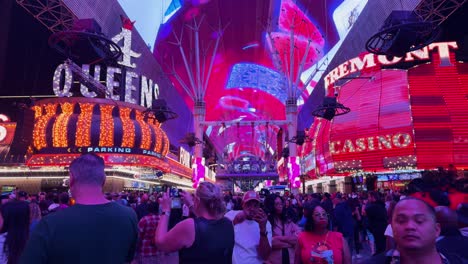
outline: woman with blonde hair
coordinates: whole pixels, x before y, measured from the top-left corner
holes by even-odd
[[[29,204],[30,214],[30,232],[31,234],[33,230],[37,224],[38,224],[41,219],[41,210],[38,204],[33,202]]]
[[[155,238],[155,243],[159,250],[166,252],[170,252],[179,251],[179,263],[232,263],[232,255],[234,244],[234,229],[231,221],[223,216],[226,210],[226,208],[221,190],[217,185],[207,182],[201,182],[197,189],[193,198],[191,194],[186,192],[181,192],[185,204],[192,209],[197,218],[186,219],[177,224],[175,227],[168,231],[168,225],[171,208],[171,199],[169,195],[169,190],[163,195],[160,205],[162,212],[156,231]]]

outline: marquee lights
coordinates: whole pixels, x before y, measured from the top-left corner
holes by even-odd
[[[151,107],[153,100],[159,98],[159,87],[157,83],[143,75],[139,75],[131,69],[128,69],[125,74],[125,84],[115,81],[115,74],[122,74],[122,67],[112,67],[108,66],[105,75],[105,80],[107,88],[106,94],[106,98],[110,98],[114,100],[119,100],[121,96],[113,93],[116,86],[125,91],[124,101],[131,103],[138,103],[144,107]],[[131,68],[136,68],[138,64],[132,63],[132,59],[140,58],[141,54],[132,50],[132,29],[124,23],[122,31],[113,37],[112,41],[116,43],[122,42],[121,48],[123,56],[118,63],[126,67]],[[53,90],[55,95],[59,97],[69,97],[73,95],[70,91],[73,79],[72,71],[66,63],[62,63],[56,68],[53,79]],[[95,92],[91,91],[85,86],[81,84],[80,91],[82,95],[89,98],[93,98],[97,96]],[[100,82],[101,69],[100,65],[94,65],[94,79]],[[84,63],[82,70],[85,74],[89,74],[91,66]],[[135,86],[134,79],[139,79],[139,85]],[[61,88],[62,79],[64,75],[65,81]]]
[[[144,167],[156,168],[166,172],[169,172],[171,169],[168,163],[158,158],[154,157],[141,155],[131,154],[121,154],[113,153],[111,154],[103,153],[98,155],[104,158],[106,164],[113,165],[133,166]],[[34,167],[39,166],[68,166],[73,160],[79,156],[79,154],[69,154],[65,155],[55,154],[34,154],[26,163],[26,165]]]
[[[405,169],[414,168],[416,167],[417,161],[416,156],[412,155],[407,155],[409,156],[389,157],[384,157],[383,163],[385,168],[395,168],[401,170]]]
[[[60,64],[56,69],[54,73],[53,80],[53,88],[54,94],[58,96],[59,97],[69,97],[73,95],[73,94],[74,93],[70,92],[72,83],[72,72],[68,65],[64,64]],[[62,90],[60,86],[62,77],[62,73],[64,73],[64,89]]]
[[[69,146],[67,137],[68,135],[68,123],[69,119],[73,112],[73,108],[75,104],[66,102],[61,105],[62,110],[61,114],[57,116],[56,121],[54,122],[52,139],[53,141],[53,147],[65,147]]]
[[[162,153],[162,142],[163,138],[162,134],[163,134],[161,129],[153,122],[149,121],[149,125],[152,127],[153,127],[155,133],[156,139],[156,143],[154,149],[155,153],[156,152]]]
[[[115,80],[115,74],[121,74],[121,72],[122,72],[120,68],[110,67],[109,66],[107,70],[106,83],[107,90],[106,94],[106,98],[109,98],[113,100],[117,100],[117,102],[120,98],[120,96],[118,95],[114,95],[114,88],[120,86],[120,83],[116,81]]]
[[[134,124],[130,118],[130,112],[133,110],[130,108],[125,108],[121,107],[119,108],[120,112],[120,118],[122,119],[123,133],[122,143],[122,147],[128,147],[132,148],[134,147],[135,137],[135,128]]]
[[[42,116],[43,113],[42,112],[43,108],[41,106],[35,105],[30,108],[34,111],[34,118],[35,120],[39,118],[41,116]]]
[[[161,124],[154,119],[145,120],[141,110],[116,103],[108,104],[93,102],[93,99],[82,100],[68,99],[60,99],[59,102],[38,104],[32,107],[35,114],[35,123],[33,131],[33,156],[37,157],[30,163],[38,166],[42,164],[49,165],[70,163],[77,154],[88,153],[90,149],[99,149],[99,155],[115,155],[111,158],[113,163],[120,164],[139,163],[143,162],[149,166],[154,166],[156,159],[162,161],[158,166],[168,166],[166,161],[161,160],[169,153],[169,140],[164,131],[160,128]],[[123,132],[118,135],[122,137],[122,144],[115,146],[115,120],[121,120]],[[141,146],[135,146],[136,134],[138,124],[141,128],[142,137]],[[68,127],[71,116],[76,116],[76,132],[73,128],[73,135],[70,134],[72,127]],[[79,114],[74,114],[73,111],[77,104],[80,108]],[[113,112],[117,106],[120,115],[114,117]],[[136,121],[130,118],[133,110],[136,115]],[[120,149],[118,151],[105,152],[109,149]],[[94,112],[95,107],[99,107],[100,112]],[[57,115],[58,106],[63,110]],[[52,126],[52,131],[47,131],[49,126]],[[152,129],[156,136],[152,138]],[[96,122],[93,126],[93,118]],[[53,139],[49,143],[47,139]],[[150,148],[154,143],[154,149]],[[46,154],[53,152],[58,154]],[[97,144],[93,145],[96,139]],[[73,139],[73,143],[68,141]],[[53,101],[51,98],[46,100]],[[131,157],[137,156],[137,159]]]
[[[79,147],[88,146],[92,145],[91,144],[91,126],[93,109],[95,105],[90,103],[79,103],[80,108],[81,112],[79,116],[78,117],[77,123],[76,140],[75,145]]]
[[[373,68],[380,65],[392,65],[398,63],[403,60],[408,62],[413,61],[416,59],[421,60],[429,60],[429,51],[437,50],[441,60],[440,66],[451,66],[450,55],[449,50],[451,49],[456,50],[458,47],[456,42],[443,42],[439,43],[433,43],[419,50],[407,53],[405,57],[394,57],[390,62],[385,55],[377,55],[370,53],[365,55],[362,59],[358,57],[348,60],[332,70],[331,72],[324,77],[325,87],[327,89],[338,80],[350,74],[363,70]]]
[[[127,71],[126,74],[125,83],[126,81],[125,98],[125,102],[136,104],[137,102],[134,98],[132,93],[136,93],[137,89],[135,85],[133,83],[133,79],[139,78],[138,77],[138,76],[135,72],[131,71]]]
[[[101,115],[100,114],[101,122],[100,131],[99,136],[100,134],[99,146],[114,146],[114,122],[113,118],[112,113],[114,106],[115,105],[100,105]]]
[[[407,133],[401,134],[403,133],[398,133],[400,134],[396,134],[392,139],[393,145],[399,148],[403,148],[408,146],[412,143],[411,140],[411,136]],[[401,142],[400,138],[403,138],[403,142]]]
[[[46,135],[46,127],[50,119],[54,116],[56,112],[57,104],[46,104],[44,107],[46,111],[45,115],[39,116],[41,117],[36,118],[33,133],[33,144],[36,149],[39,150],[47,146]],[[36,116],[38,112],[42,112],[42,107],[36,107],[32,110],[35,110]]]
[[[170,158],[167,158],[167,160],[171,168],[171,172],[179,175],[185,177],[187,177],[187,175],[192,175],[192,170],[188,167]],[[189,177],[190,179],[192,178],[190,177]]]
[[[137,112],[136,115],[136,119],[140,126],[141,130],[141,143],[140,148],[145,149],[149,149],[151,145],[151,132],[148,124],[143,120],[143,116],[141,112]]]
[[[412,141],[410,134],[406,133],[397,133],[393,135],[389,135],[364,138],[359,138],[354,141],[349,139],[343,141],[336,141],[330,142],[330,152],[335,155],[340,154],[360,152],[376,150],[375,144],[378,150],[393,149],[394,147],[399,148],[405,148],[411,145]]]
[[[350,160],[348,161],[340,161],[334,162],[334,166],[336,170],[341,171],[354,171],[359,169],[362,168],[362,161],[360,160]]]
[[[165,156],[169,153],[170,144],[168,143],[170,142],[168,137],[166,133],[161,133],[163,134],[164,142],[167,142],[164,145],[164,149],[162,151],[162,155]]]
[[[86,97],[93,98],[97,96],[97,94],[96,93],[92,91],[90,93],[89,88],[82,84],[81,83],[80,88],[81,94]],[[94,80],[98,81],[99,83],[100,79],[100,73],[101,69],[99,65],[95,65],[94,68]],[[90,65],[86,65],[86,64],[82,66],[82,70],[85,74],[89,74],[90,70]]]
[[[142,75],[141,78],[141,95],[140,97],[141,105],[144,106],[148,107],[152,105],[152,100],[154,94],[154,98],[159,98],[159,86],[157,83],[153,83],[153,80],[147,78],[146,76]]]
[[[131,68],[136,68],[136,64],[132,63],[131,62],[131,58],[138,58],[142,55],[141,54],[136,52],[131,49],[132,31],[133,27],[127,26],[124,24],[121,32],[113,37],[112,40],[113,42],[118,43],[123,40],[123,46],[121,46],[121,48],[123,55],[122,61],[117,62],[124,66]]]

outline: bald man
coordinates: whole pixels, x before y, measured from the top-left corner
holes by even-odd
[[[138,219],[139,220],[140,220],[145,216],[149,214],[149,209],[148,211],[149,203],[149,198],[148,194],[144,193],[141,197],[141,204],[140,204],[136,207],[136,211]]]
[[[445,254],[450,254],[457,255],[466,259],[468,259],[468,237],[463,236],[458,229],[458,218],[457,213],[446,206],[439,206],[435,208],[436,212],[437,221],[441,226],[441,234],[437,241],[437,248]]]
[[[398,202],[394,208],[391,224],[396,245],[396,249],[388,251],[384,254],[377,255],[367,263],[396,263],[409,264],[432,263],[430,264],[464,263],[459,257],[442,254],[436,249],[436,240],[439,236],[441,231],[439,222],[437,223],[435,210],[425,202],[419,199],[413,198],[406,198]]]

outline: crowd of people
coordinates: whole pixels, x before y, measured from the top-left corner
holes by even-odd
[[[378,191],[325,194],[258,193],[252,190],[241,194],[224,193],[216,184],[201,182],[194,193],[178,191],[174,194],[170,188],[160,193],[131,192],[104,194],[102,190],[105,180],[103,159],[96,155],[86,153],[70,163],[70,198],[69,193],[29,195],[22,191],[1,199],[0,264],[65,263],[227,263],[242,264],[345,263],[468,263],[468,205],[465,179],[457,179],[444,171],[425,173],[421,179],[413,180],[404,191]],[[364,258],[363,251],[372,256]]]

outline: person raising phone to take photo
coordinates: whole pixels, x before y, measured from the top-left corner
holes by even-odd
[[[234,230],[231,221],[224,217],[224,213],[226,210],[221,190],[218,186],[209,182],[202,182],[198,187],[193,198],[190,193],[185,192],[181,192],[184,203],[188,204],[189,208],[193,208],[196,218],[189,218],[180,222],[168,231],[168,226],[171,209],[172,199],[170,194],[170,190],[163,194],[160,204],[162,211],[155,234],[155,244],[158,249],[166,253],[179,251],[179,263],[231,263],[234,244]]]
[[[233,211],[228,212],[225,216],[230,219],[231,219],[234,225],[235,239],[235,243],[232,261],[233,264],[260,264],[267,260],[271,252],[272,238],[272,229],[271,225],[268,221],[266,213],[260,208],[261,204],[259,195],[253,191],[249,191],[243,196],[242,206],[243,210]]]

